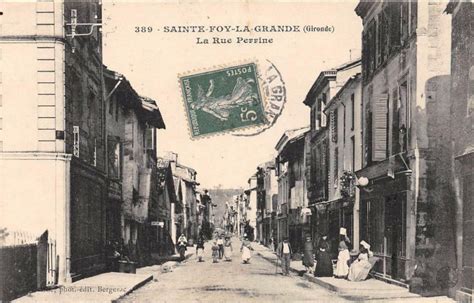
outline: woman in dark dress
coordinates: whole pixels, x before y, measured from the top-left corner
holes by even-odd
[[[305,266],[308,273],[313,273],[314,262],[313,257],[313,245],[310,236],[306,236],[306,240],[304,244],[303,264]]]
[[[316,254],[316,258],[317,262],[315,271],[314,275],[317,277],[332,277],[333,275],[333,268],[330,255],[329,253],[330,249],[329,244],[327,240],[327,236],[323,236],[320,241],[318,246],[318,250]]]

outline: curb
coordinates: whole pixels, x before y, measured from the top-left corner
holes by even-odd
[[[409,293],[404,296],[388,297],[384,294],[375,294],[375,296],[369,296],[365,294],[359,294],[361,295],[347,293],[347,291],[342,288],[338,287],[326,282],[319,279],[311,274],[306,273],[299,270],[290,266],[290,272],[296,273],[304,279],[308,281],[312,282],[330,291],[335,293],[342,298],[355,301],[385,300],[403,299],[407,299],[420,298],[415,294]],[[255,252],[265,260],[273,264],[277,264],[276,259],[270,258],[258,251]]]
[[[154,274],[152,274],[138,283],[116,298],[111,300],[112,303],[115,303],[126,296],[139,288],[143,286],[154,279]],[[162,264],[163,265],[170,262],[171,262],[170,267],[173,268],[177,267],[180,263],[180,261],[168,261]],[[185,255],[185,260],[189,259],[190,257],[194,255],[194,253],[189,253]]]
[[[112,303],[114,303],[132,292],[137,289],[141,287],[153,279],[153,275],[149,275],[147,278],[143,279],[143,280],[127,290],[125,293],[121,294],[118,298],[114,299],[111,300]]]

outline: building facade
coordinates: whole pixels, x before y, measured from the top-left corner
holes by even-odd
[[[459,289],[456,295],[457,302],[472,302],[473,286],[473,269],[474,237],[473,220],[474,216],[473,209],[473,198],[474,170],[473,166],[474,160],[474,135],[473,131],[474,119],[474,55],[473,51],[474,41],[474,6],[472,1],[450,1],[446,10],[452,17],[452,45],[451,77],[450,134],[452,150],[451,167],[453,178],[452,186],[456,208],[456,219],[457,235],[456,239],[457,257],[457,268],[461,270]]]
[[[305,174],[306,162],[305,137],[309,130],[309,126],[297,129],[289,130],[284,133],[275,147],[278,152],[278,155],[275,161],[276,167],[276,175],[278,179],[278,195],[280,210],[281,209],[278,227],[278,242],[288,237],[294,251],[301,252],[305,234],[310,234],[310,228],[308,224],[302,220],[302,209],[308,205],[306,185],[307,183]]]
[[[443,135],[450,130],[443,123],[449,101],[450,45],[450,18],[444,13],[445,4],[428,1],[375,2],[361,1],[355,10],[363,22],[362,78],[363,168],[356,173],[369,179],[369,186],[360,192],[360,238],[370,243],[374,254],[382,259],[375,267],[379,276],[411,285],[411,291],[423,293],[446,293],[450,283],[448,271],[455,266],[453,227],[442,223],[452,221],[451,202],[445,188],[448,176],[440,163],[445,163],[446,152],[442,148],[446,139]]]
[[[30,222],[27,229],[38,236],[48,229],[51,240],[55,243],[59,264],[59,283],[103,270],[105,263],[103,254],[106,236],[105,219],[105,201],[107,200],[105,118],[104,94],[102,82],[102,34],[95,28],[90,36],[72,36],[71,22],[101,24],[101,6],[99,1],[78,2],[66,1],[45,1],[41,2],[17,3],[11,2],[2,4],[2,34],[0,40],[2,72],[1,94],[0,155],[1,213],[9,216],[1,219],[2,223],[14,230],[18,222],[9,222],[9,218],[22,218],[21,222]],[[79,24],[76,29],[78,33],[90,30]],[[21,27],[16,20],[24,20]],[[24,190],[24,184],[28,184],[28,190]],[[21,209],[21,216],[15,215]],[[42,174],[30,174],[36,171]]]
[[[328,102],[323,112],[328,118],[328,149],[329,153],[328,180],[328,188],[327,212],[328,232],[334,255],[338,254],[336,248],[338,244],[339,230],[342,227],[346,228],[348,236],[352,243],[359,243],[359,192],[355,185],[355,171],[361,169],[361,132],[360,115],[361,93],[360,60],[355,60],[336,68],[336,86],[339,90]],[[352,247],[357,250],[359,246]]]
[[[343,166],[342,157],[346,151],[344,147],[349,148],[350,144],[343,141],[351,134],[346,132],[346,136],[337,133],[344,130],[344,123],[347,123],[348,116],[346,106],[346,115],[344,119],[344,111],[325,111],[328,105],[348,81],[360,71],[360,60],[356,59],[334,68],[323,71],[319,74],[307,95],[303,103],[311,108],[310,119],[310,130],[306,139],[307,148],[306,157],[311,160],[306,162],[306,176],[308,184],[308,202],[311,212],[311,234],[315,246],[323,235],[327,235],[331,243],[333,257],[337,257],[337,241],[339,237],[339,228],[344,225],[352,226],[351,221],[353,217],[351,203],[339,199],[340,174]],[[331,133],[328,127],[331,121],[333,129]],[[333,119],[329,121],[327,114]],[[336,148],[339,155],[335,156]],[[338,135],[340,139],[338,147]]]

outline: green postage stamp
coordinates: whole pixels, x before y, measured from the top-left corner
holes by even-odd
[[[192,138],[212,135],[218,133],[224,133],[261,125],[267,123],[262,96],[260,90],[257,68],[256,63],[249,63],[183,76],[179,78]]]

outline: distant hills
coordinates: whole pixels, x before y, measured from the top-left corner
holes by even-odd
[[[210,195],[212,199],[213,204],[218,205],[214,209],[215,220],[215,224],[217,227],[221,227],[223,215],[224,215],[226,202],[232,201],[234,196],[237,195],[242,194],[244,190],[243,188],[235,189],[214,188],[212,189],[208,189]]]

